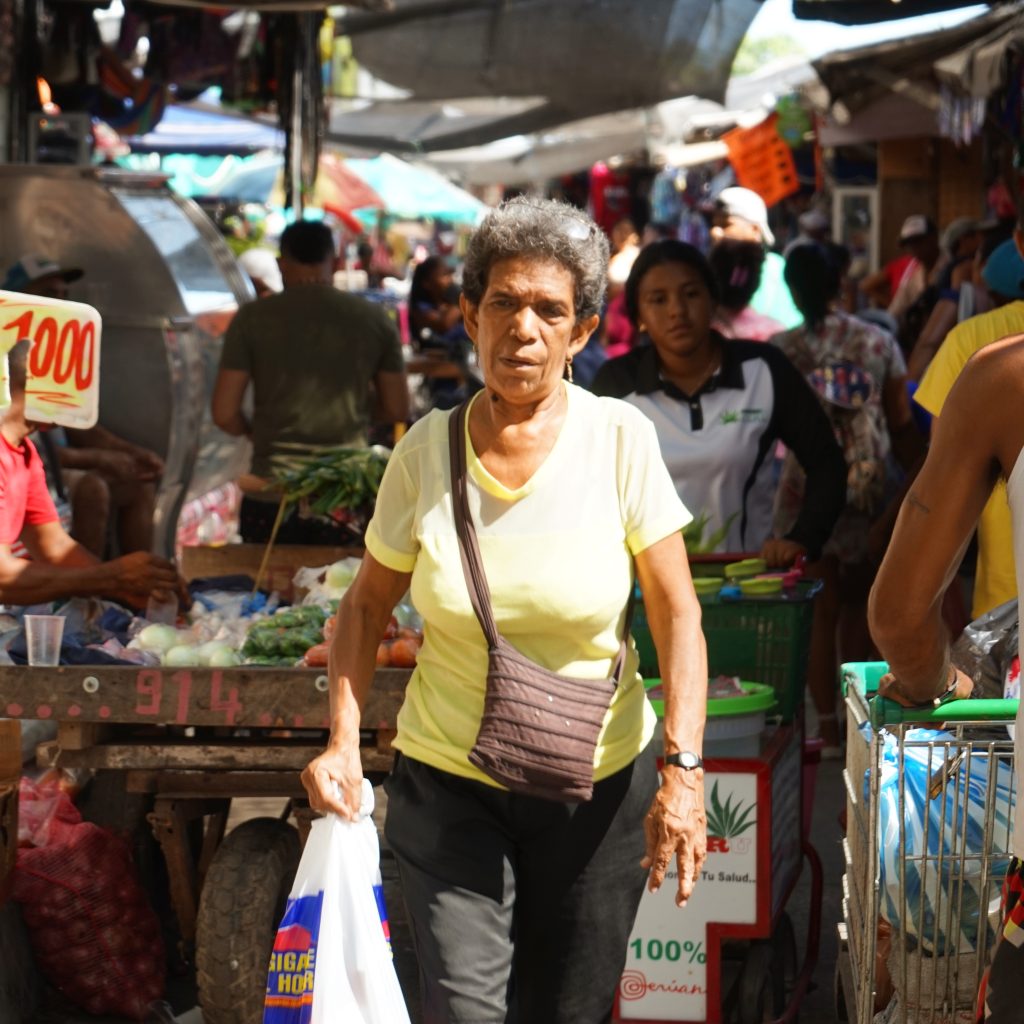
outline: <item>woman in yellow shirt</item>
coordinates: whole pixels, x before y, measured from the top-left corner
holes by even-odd
[[[677,497],[649,421],[623,402],[595,397],[571,384],[571,363],[597,325],[608,260],[607,241],[588,217],[559,203],[517,198],[490,213],[471,242],[465,264],[462,305],[466,327],[478,350],[485,386],[449,435],[450,414],[435,411],[413,426],[393,452],[380,492],[361,571],[340,605],[331,661],[331,738],[327,749],[302,774],[312,807],[350,817],[358,806],[360,709],[373,676],[375,651],[393,607],[408,588],[424,622],[424,644],[399,717],[385,834],[397,860],[420,966],[424,1022],[543,1021],[547,1024],[597,1024],[609,1020],[630,932],[645,882],[657,889],[676,856],[679,905],[688,900],[706,854],[701,746],[706,696],[706,653],[680,530],[691,518]],[[507,788],[476,754],[493,718],[490,701],[502,687],[493,670],[495,650],[472,603],[454,518],[464,503],[476,539],[499,637],[549,676],[551,702],[564,699],[563,681],[609,694],[595,727],[589,801],[551,798],[522,787]],[[652,740],[655,720],[643,691],[632,641],[619,661],[636,567],[666,687],[665,767],[658,781]],[[508,756],[530,765],[544,753],[512,741]],[[465,472],[451,469],[450,453],[465,445]],[[550,746],[575,742],[571,727]]]

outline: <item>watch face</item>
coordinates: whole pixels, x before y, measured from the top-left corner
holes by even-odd
[[[691,751],[686,751],[670,755],[666,759],[666,763],[674,764],[685,769],[694,769],[702,766],[702,760],[698,755]]]

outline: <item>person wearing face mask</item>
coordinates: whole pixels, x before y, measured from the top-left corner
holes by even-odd
[[[644,883],[657,889],[675,860],[677,903],[688,901],[706,855],[701,748],[706,705],[706,652],[681,534],[690,517],[675,492],[649,421],[624,403],[598,398],[572,383],[572,365],[597,325],[606,282],[608,243],[597,225],[581,211],[553,201],[519,197],[490,212],[468,244],[460,309],[477,351],[485,388],[452,412],[433,411],[415,423],[395,448],[382,481],[360,571],[340,603],[330,661],[332,723],[328,747],[302,774],[312,808],[349,817],[359,808],[361,707],[373,678],[376,648],[395,605],[408,589],[424,621],[424,642],[398,718],[397,760],[387,783],[386,840],[395,854],[419,960],[424,1024],[478,1024],[482,1022],[609,1023]],[[642,587],[665,687],[664,768],[658,779],[653,719],[628,633],[635,574]]]
[[[775,237],[769,226],[765,201],[756,193],[742,187],[729,187],[721,191],[715,201],[712,213],[711,239],[714,245],[726,239],[758,243],[764,247],[765,257],[762,267],[760,284],[749,304],[753,310],[782,324],[786,330],[802,323],[802,317],[794,302],[784,277],[785,259],[771,248],[775,243]]]
[[[760,552],[772,566],[791,565],[801,554],[815,559],[829,536],[844,501],[846,468],[826,417],[811,388],[780,351],[766,344],[725,338],[713,328],[719,285],[707,259],[689,244],[670,240],[649,245],[638,257],[626,286],[627,307],[634,323],[652,342],[604,365],[595,380],[594,393],[622,398],[643,411],[655,425],[661,449],[681,499],[696,515],[707,518],[706,534],[721,530],[720,552]],[[772,516],[776,488],[773,457],[779,439],[792,451],[807,475],[808,491],[796,521],[783,536],[773,535]]]

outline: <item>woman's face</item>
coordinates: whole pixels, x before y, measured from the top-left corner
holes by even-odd
[[[447,296],[454,282],[454,274],[451,268],[446,264],[442,264],[437,266],[431,274],[428,280],[428,288],[430,292],[435,298],[442,299]]]
[[[572,273],[558,262],[525,256],[500,260],[491,266],[486,290],[478,306],[461,297],[466,329],[477,348],[479,364],[487,387],[501,398],[513,404],[536,403],[555,391],[564,373],[567,357],[580,351],[597,324],[599,317],[577,323],[574,301],[575,283]]]
[[[660,356],[688,356],[696,353],[709,343],[711,323],[714,315],[714,304],[702,274],[695,268],[683,263],[673,262],[655,266],[648,270],[640,282],[638,292],[638,304],[640,324],[646,331]]]

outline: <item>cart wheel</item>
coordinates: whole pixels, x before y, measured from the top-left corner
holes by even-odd
[[[737,1024],[762,1024],[767,1019],[773,1019],[767,1012],[771,1004],[769,1000],[771,979],[775,953],[772,942],[761,940],[751,943],[743,964],[737,986],[737,1007],[736,1018]]]
[[[300,856],[299,836],[293,827],[276,818],[256,818],[240,824],[224,838],[210,864],[200,896],[197,921],[196,960],[200,1004],[205,1024],[251,1024],[262,1019],[268,967],[276,929],[281,919]]]

